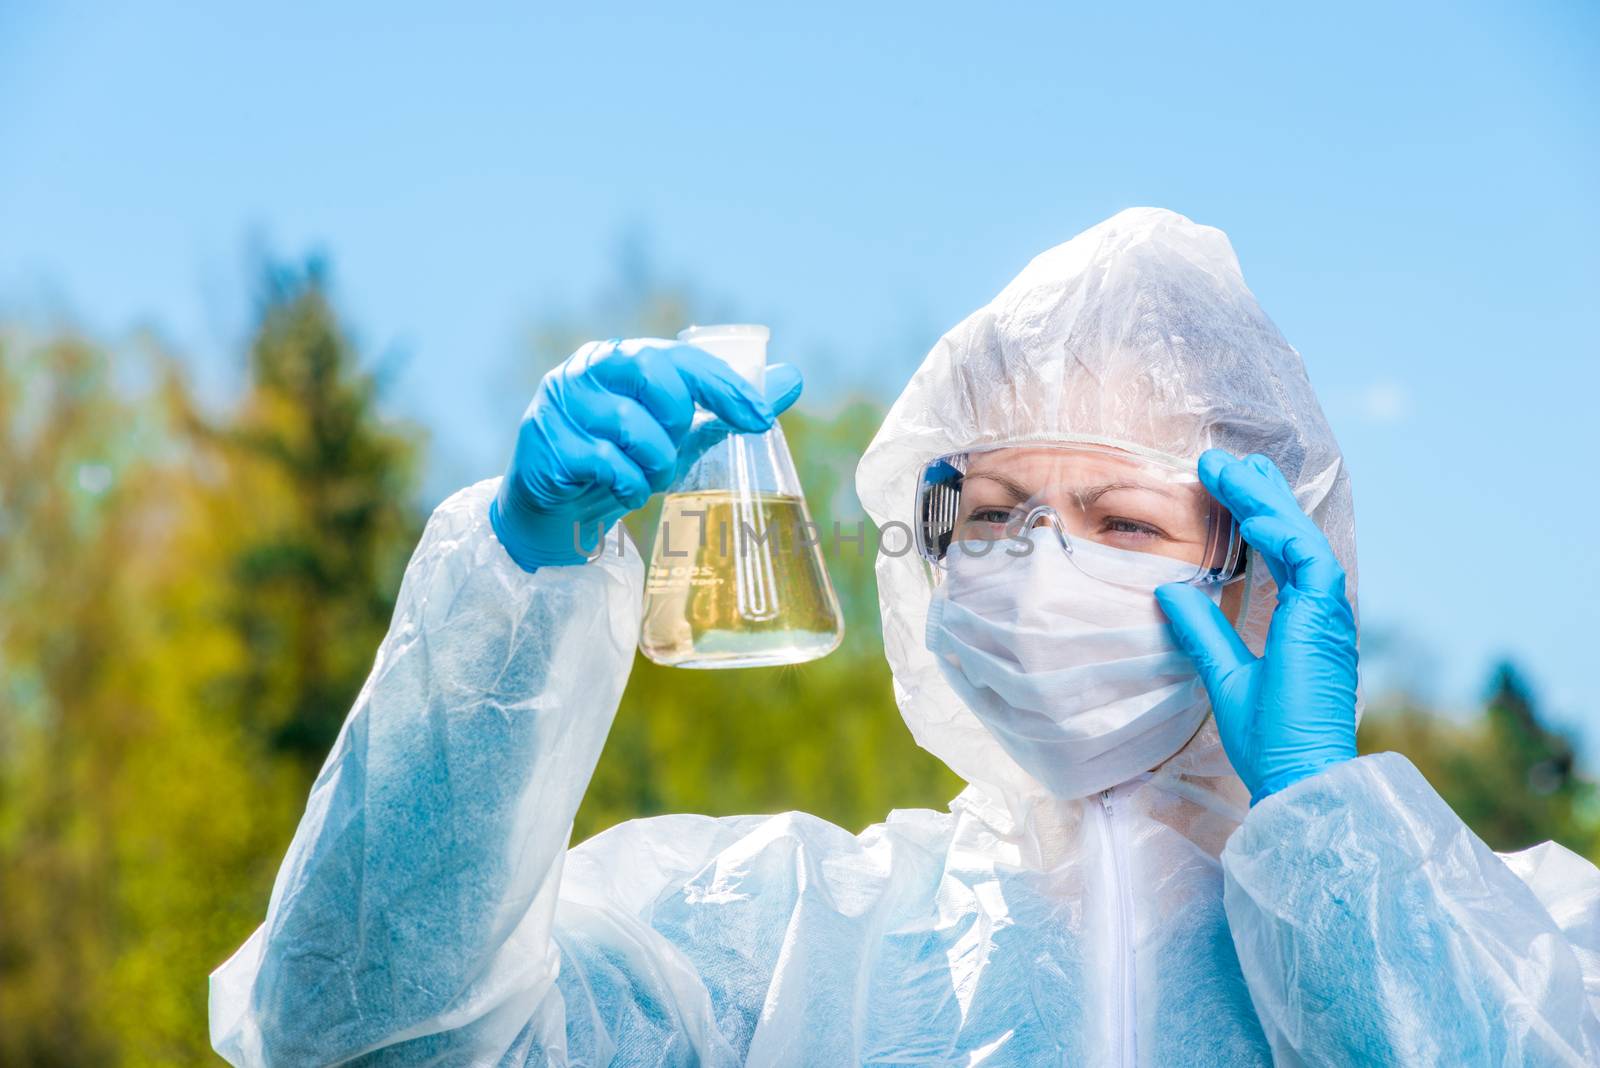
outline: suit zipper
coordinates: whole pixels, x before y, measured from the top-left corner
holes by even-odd
[[[1100,793],[1100,806],[1112,863],[1105,865],[1108,899],[1114,912],[1112,928],[1113,952],[1112,1035],[1121,1053],[1114,1061],[1125,1068],[1137,1065],[1136,964],[1134,948],[1133,899],[1128,867],[1126,829],[1119,809],[1116,787]]]

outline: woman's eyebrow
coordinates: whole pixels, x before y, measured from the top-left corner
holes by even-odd
[[[1173,494],[1161,486],[1144,482],[1118,481],[1076,489],[1073,492],[1083,506],[1093,505],[1104,494],[1118,490],[1130,489],[1146,491],[1170,498]],[[968,473],[964,481],[984,479],[997,483],[1017,502],[1025,501],[1036,495],[1018,482],[1002,474],[988,472]]]
[[[997,473],[980,472],[978,473],[968,473],[964,478],[963,482],[968,482],[978,479],[984,479],[992,481],[998,484],[1018,502],[1027,501],[1033,494],[1019,483],[1008,477]]]
[[[1086,488],[1078,492],[1084,505],[1091,505],[1101,496],[1109,492],[1118,490],[1131,489],[1153,493],[1170,498],[1174,494],[1159,486],[1152,483],[1120,481]]]

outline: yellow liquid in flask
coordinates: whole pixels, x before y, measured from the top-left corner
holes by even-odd
[[[640,647],[655,662],[681,667],[740,667],[796,663],[824,656],[837,646],[843,634],[838,607],[802,497],[712,490],[670,494],[665,497],[646,584]]]

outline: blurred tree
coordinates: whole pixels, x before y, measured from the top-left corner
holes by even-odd
[[[1409,704],[1365,717],[1359,733],[1362,752],[1390,750],[1406,754],[1451,807],[1491,848],[1512,852],[1551,839],[1583,855],[1600,860],[1600,822],[1596,818],[1594,784],[1580,774],[1571,740],[1541,724],[1531,691],[1514,665],[1504,662],[1494,670],[1483,714],[1467,722],[1452,721]]]
[[[191,418],[229,484],[220,491],[244,519],[229,567],[230,623],[248,645],[243,669],[233,680],[232,698],[248,724],[265,734],[273,747],[298,760],[309,782],[330,748],[386,629],[400,574],[421,529],[414,502],[420,435],[414,428],[385,426],[376,410],[379,381],[363,370],[330,305],[323,263],[313,258],[303,268],[267,267],[257,330],[249,351],[250,388],[241,405],[218,424]]]
[[[94,996],[114,957],[104,888],[113,876],[114,813],[102,793],[130,729],[139,727],[106,676],[130,620],[119,580],[119,561],[134,521],[129,491],[118,478],[139,463],[128,410],[116,398],[106,353],[67,333],[44,342],[10,330],[0,341],[0,617],[0,1064],[96,1064],[108,1056],[113,1040],[97,1026]]]
[[[201,416],[176,365],[158,356],[143,367],[156,389],[135,391],[113,378],[111,354],[69,336],[37,343],[8,336],[0,354],[0,674],[0,1065],[211,1064],[206,1021],[206,975],[259,924],[270,887],[314,774],[367,673],[420,522],[412,498],[418,435],[380,420],[373,376],[364,373],[332,313],[320,264],[268,269],[242,397],[220,416]]]

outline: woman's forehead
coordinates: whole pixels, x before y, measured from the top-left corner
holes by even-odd
[[[969,478],[985,475],[1001,476],[1008,480],[1034,486],[1061,484],[1074,485],[1119,482],[1164,483],[1183,477],[1180,473],[1123,451],[1108,448],[1076,449],[1042,446],[1016,446],[987,450],[970,455],[965,473]]]

